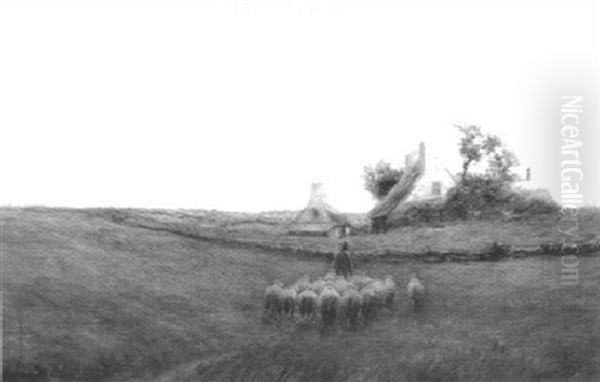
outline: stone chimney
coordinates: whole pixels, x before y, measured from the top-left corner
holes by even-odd
[[[425,165],[425,159],[426,155],[425,150],[425,143],[420,141],[418,150],[405,155],[405,167],[407,168],[418,162],[422,163],[424,167]]]
[[[308,205],[310,206],[317,207],[321,207],[325,205],[326,203],[326,199],[325,194],[322,183],[312,183],[311,186],[311,192],[309,201]]]

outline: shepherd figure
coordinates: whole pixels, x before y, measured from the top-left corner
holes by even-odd
[[[340,244],[340,249],[334,254],[333,261],[333,266],[336,276],[343,276],[345,279],[352,275],[352,267],[350,258],[349,247],[348,243],[345,241]]]

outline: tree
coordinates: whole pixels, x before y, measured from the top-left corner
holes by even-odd
[[[463,182],[469,173],[469,171],[473,164],[479,163],[482,159],[486,158],[488,162],[488,167],[486,170],[486,176],[504,181],[513,181],[515,177],[512,172],[512,168],[518,165],[518,160],[515,154],[506,148],[500,138],[495,135],[483,133],[480,127],[475,125],[455,125],[462,134],[459,144],[459,152],[463,160],[462,165],[462,172],[459,176]]]
[[[479,126],[470,125],[468,126],[456,126],[462,134],[459,144],[459,152],[462,158],[462,171],[460,175],[460,179],[455,186],[448,191],[445,208],[450,215],[465,219],[466,218],[496,214],[505,209],[514,198],[514,193],[509,187],[511,182],[516,179],[512,169],[519,164],[516,155],[506,147],[498,136],[483,133]],[[482,172],[476,172],[472,170],[473,165],[482,161],[483,159],[487,159],[487,168]]]
[[[384,199],[392,188],[402,177],[404,173],[404,169],[393,169],[390,164],[382,160],[374,166],[365,166],[363,174],[364,184],[365,189],[370,192],[375,199],[379,201]]]
[[[519,165],[518,159],[514,153],[508,149],[504,148],[500,153],[496,152],[493,153],[488,161],[488,167],[487,172],[490,177],[506,182],[511,182],[515,180],[516,176],[512,171],[512,168]]]

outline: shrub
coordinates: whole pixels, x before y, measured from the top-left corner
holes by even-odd
[[[399,211],[402,217],[394,220],[401,222],[399,225],[403,224],[439,222],[445,220],[445,201],[442,197],[437,199],[422,200],[410,202],[404,205]]]
[[[513,193],[509,202],[508,210],[513,213],[527,215],[529,216],[543,214],[556,213],[560,208],[558,204],[551,197],[540,191],[518,190]]]
[[[451,218],[467,219],[488,216],[500,215],[504,213],[530,216],[555,213],[559,210],[559,206],[545,190],[515,190],[511,188],[511,183],[503,180],[483,175],[469,175],[448,191],[444,211],[445,216]]]
[[[487,259],[493,261],[497,261],[507,256],[511,251],[510,245],[504,244],[500,244],[494,241],[491,245],[486,248]]]
[[[465,219],[499,214],[508,203],[513,194],[507,183],[501,180],[487,177],[482,175],[471,175],[469,174],[457,185],[448,191],[445,207],[445,211],[448,216],[454,218]]]
[[[383,200],[387,195],[391,189],[402,177],[405,172],[401,169],[393,169],[390,164],[384,161],[380,161],[374,166],[365,166],[363,176],[365,189],[371,193],[376,200]]]

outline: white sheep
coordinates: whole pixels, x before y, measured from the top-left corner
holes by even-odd
[[[293,286],[296,291],[296,293],[300,293],[304,291],[305,290],[310,289],[310,284],[311,286],[309,275],[305,274],[296,281]]]
[[[362,275],[354,275],[349,278],[350,282],[355,286],[358,291],[360,291],[368,285],[372,283],[374,279],[368,276]]]
[[[265,311],[267,315],[273,316],[277,316],[281,313],[283,305],[282,294],[283,289],[283,285],[279,282],[275,282],[275,283],[267,287],[265,291]]]
[[[309,285],[309,289],[313,290],[317,295],[320,295],[327,283],[326,283],[323,279],[315,280],[315,281]]]
[[[282,313],[287,315],[293,316],[296,304],[296,299],[297,295],[296,290],[292,285],[290,287],[282,289],[280,293],[281,297],[282,305]]]
[[[363,299],[361,294],[353,287],[345,289],[341,297],[340,308],[340,314],[344,322],[344,326],[348,328],[354,327],[358,322],[359,315],[362,308],[363,303]]]
[[[337,315],[340,299],[340,295],[331,285],[326,285],[319,296],[319,305],[322,319],[324,326],[331,326],[335,323],[335,319]]]
[[[332,272],[327,272],[323,278],[323,280],[328,281],[336,281],[334,280],[338,277]]]
[[[333,282],[333,286],[340,295],[341,295],[348,289],[354,286],[353,285],[350,281],[347,280],[343,277],[336,277],[336,278]]]
[[[394,299],[396,291],[396,285],[392,277],[388,275],[383,282],[384,289],[383,294],[383,305],[387,308],[391,310],[393,307]]]
[[[387,289],[386,285],[383,281],[375,279],[361,290],[361,294],[363,298],[363,306],[362,310],[365,321],[369,321],[375,318],[380,310],[384,305]]]
[[[298,311],[301,317],[310,317],[314,315],[316,311],[318,304],[318,295],[314,291],[309,289],[305,289],[297,295],[297,301]]]
[[[360,292],[362,299],[362,313],[363,319],[367,322],[373,320],[376,316],[380,305],[378,293],[376,287],[371,283],[363,288]]]
[[[387,288],[383,281],[379,280],[376,280],[371,283],[368,287],[373,288],[376,294],[377,298],[377,307],[379,308],[383,307]]]
[[[425,288],[419,279],[416,273],[411,273],[410,280],[407,286],[407,293],[409,297],[413,302],[413,308],[416,313],[422,303],[423,298],[425,294]]]

